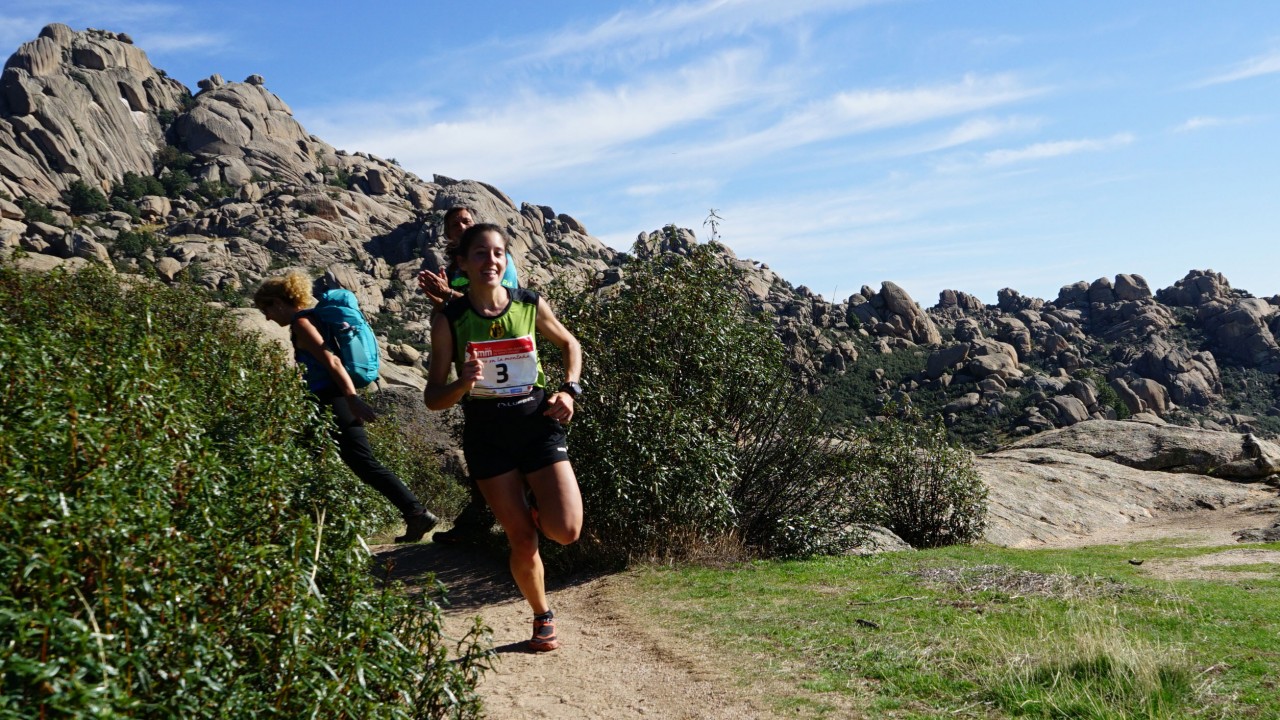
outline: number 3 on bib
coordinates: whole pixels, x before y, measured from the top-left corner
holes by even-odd
[[[469,394],[476,398],[493,398],[519,396],[531,393],[537,380],[538,361],[533,336],[473,342],[467,344],[467,352],[482,362],[484,379],[476,383]]]

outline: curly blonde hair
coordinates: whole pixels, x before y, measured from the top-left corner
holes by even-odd
[[[312,282],[306,275],[298,271],[292,271],[285,275],[267,279],[257,290],[254,295],[254,301],[256,308],[263,309],[275,299],[283,300],[298,308],[308,308],[314,305],[315,301],[311,290]]]

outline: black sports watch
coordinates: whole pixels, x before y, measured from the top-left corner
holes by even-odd
[[[583,388],[578,382],[565,382],[560,386],[559,391],[567,393],[576,399],[583,393]]]

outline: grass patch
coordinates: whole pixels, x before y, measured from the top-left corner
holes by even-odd
[[[1214,718],[1280,717],[1275,668],[1280,660],[1280,579],[1252,579],[1228,583],[1199,580],[1158,581],[1127,560],[1188,558],[1221,550],[1148,544],[1037,551],[973,546],[875,556],[740,564],[728,569],[654,567],[639,571],[628,601],[715,651],[748,682],[767,682],[776,688],[778,710],[804,717],[843,717],[851,706],[871,717]]]

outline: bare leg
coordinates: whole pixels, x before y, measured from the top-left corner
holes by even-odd
[[[516,470],[478,481],[478,486],[505,532],[511,549],[509,564],[512,575],[521,592],[535,614],[545,613],[549,608],[545,592],[544,570],[538,549],[538,533],[524,499],[524,477]]]
[[[570,462],[561,461],[527,474],[527,480],[537,500],[540,528],[548,538],[562,545],[571,544],[579,538],[583,521],[583,505],[579,487]]]

